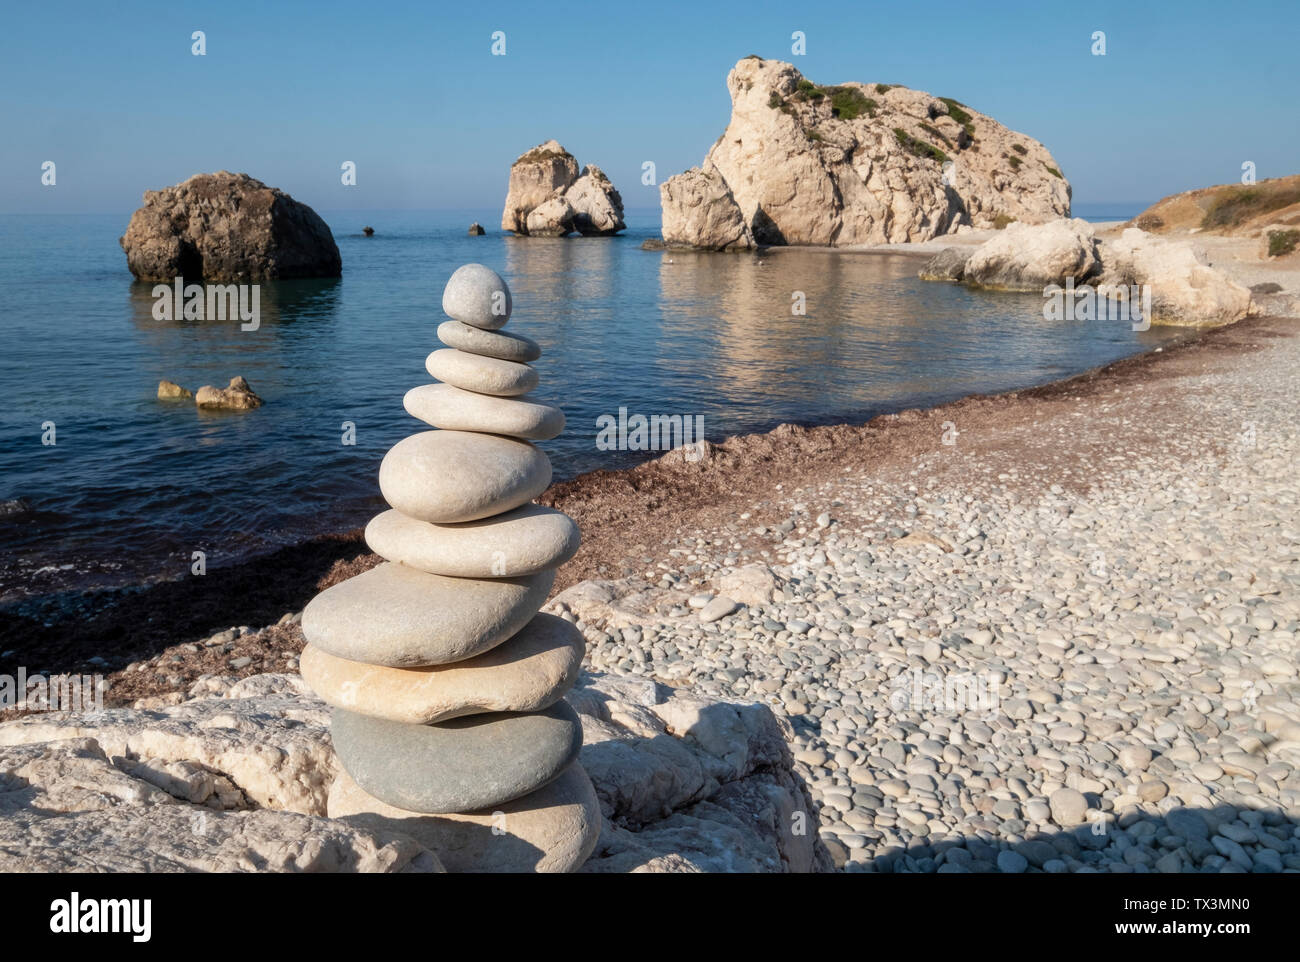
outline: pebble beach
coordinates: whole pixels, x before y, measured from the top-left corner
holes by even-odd
[[[770,475],[712,525],[667,536],[658,558],[631,577],[578,584],[550,607],[585,628],[592,667],[644,675],[725,698],[761,700],[792,721],[796,765],[820,807],[820,832],[837,866],[850,871],[1244,872],[1300,870],[1300,695],[1294,655],[1300,616],[1300,515],[1297,511],[1297,327],[1293,319],[1260,319],[1202,336],[1195,344],[1116,365],[1048,391],[914,414],[911,432],[933,438],[875,462],[849,446],[831,471]],[[937,696],[975,678],[982,700]]]

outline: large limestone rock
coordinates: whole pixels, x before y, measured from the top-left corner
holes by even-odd
[[[693,168],[684,173],[667,179],[660,186],[662,213],[662,234],[665,244],[675,247],[693,247],[710,250],[737,250],[753,248],[754,244],[749,227],[729,188],[718,171]]]
[[[1063,284],[1069,279],[1081,283],[1101,270],[1098,243],[1092,227],[1086,221],[1077,218],[1072,220],[1058,220],[1042,225],[1012,224],[977,249],[964,264],[963,279],[969,283],[987,288],[1018,291],[1041,291],[1048,285]]]
[[[576,159],[555,140],[550,140],[524,153],[511,166],[507,196],[501,224],[502,229],[522,234],[528,234],[526,222],[529,213],[542,204],[557,192],[561,193],[578,179],[578,165]]]
[[[1176,325],[1229,323],[1245,317],[1250,310],[1252,296],[1250,290],[1231,280],[1220,272],[1199,262],[1190,243],[1162,239],[1137,228],[1130,228],[1103,245],[1105,268],[1103,283],[1121,286],[1150,285],[1153,321]]]
[[[144,205],[134,213],[120,243],[127,256],[128,267],[139,281],[170,281],[181,275],[188,281],[248,281],[341,276],[341,257],[328,226],[311,208],[245,174],[221,171],[211,174],[199,174],[178,185],[144,193]]]
[[[931,258],[919,272],[921,279],[961,281],[976,287],[1004,290],[1044,291],[1049,286],[1069,283],[1092,288],[1098,295],[1128,299],[1145,287],[1151,292],[1151,323],[1182,325],[1225,324],[1246,317],[1254,305],[1251,291],[1198,260],[1191,243],[1162,238],[1135,228],[1126,228],[1118,238],[1098,239],[1091,225],[1079,219],[1061,220],[1033,226],[1013,224],[976,248],[948,248]]]
[[[590,236],[612,235],[624,229],[622,197],[601,169],[593,165],[585,166],[579,176],[577,161],[558,142],[551,140],[521,155],[512,165],[501,228],[526,236],[559,237],[575,232]]]
[[[587,165],[578,179],[565,193],[565,198],[574,211],[573,228],[585,236],[601,236],[614,234],[624,229],[623,202],[620,194],[601,169],[593,165]]]
[[[718,247],[707,233],[694,234],[668,225],[726,223],[732,198],[755,240],[761,244],[845,245],[928,240],[967,224],[980,228],[1011,220],[1038,223],[1069,214],[1070,188],[1057,163],[1043,145],[958,102],[899,86],[855,83],[823,88],[809,82],[791,64],[751,57],[740,61],[727,76],[733,109],[729,125],[704,159],[702,173],[716,172],[729,192],[709,188],[721,212],[713,216],[677,211],[677,206],[695,205],[701,188],[688,184],[661,190],[666,241]]]
[[[384,810],[378,819],[326,819],[332,799],[349,795],[346,784],[330,795],[340,769],[331,749],[328,708],[294,675],[261,675],[243,679],[208,677],[195,684],[183,704],[158,709],[36,715],[0,724],[0,871],[437,871],[443,852],[452,871],[570,868],[587,854],[575,839],[589,837],[591,811],[577,784],[554,782],[548,787],[564,810],[547,819],[527,798],[503,806],[505,836],[490,836],[491,816],[469,814],[402,832],[397,821],[414,813]],[[568,695],[585,729],[579,760],[591,779],[602,820],[601,833],[583,871],[822,871],[830,868],[807,790],[793,773],[783,721],[762,704],[718,702],[631,676],[588,675]],[[547,844],[562,866],[537,866]]]

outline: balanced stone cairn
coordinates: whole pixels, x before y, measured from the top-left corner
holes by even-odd
[[[403,832],[435,852],[449,871],[569,871],[581,866],[594,847],[601,822],[591,780],[576,760],[582,740],[581,721],[562,697],[576,681],[586,646],[578,628],[561,618],[541,613],[558,566],[573,556],[581,540],[577,526],[565,513],[531,503],[550,485],[550,460],[530,441],[554,438],[565,426],[562,411],[526,396],[537,384],[538,345],[527,337],[502,332],[513,306],[506,282],[486,266],[469,263],[454,272],[445,288],[439,338],[452,348],[433,351],[425,366],[441,382],[415,387],[404,396],[406,412],[434,427],[401,440],[383,457],[378,483],[391,509],[375,517],[366,528],[366,543],[387,562],[318,594],[306,607],[301,624],[308,643],[299,662],[303,678],[333,710],[331,731],[342,771],[329,792],[328,816]]]

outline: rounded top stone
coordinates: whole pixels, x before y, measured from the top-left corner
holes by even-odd
[[[485,330],[496,330],[506,325],[512,309],[511,295],[507,284],[495,271],[481,264],[473,263],[461,266],[453,273],[444,290],[442,308],[447,315],[465,324]]]

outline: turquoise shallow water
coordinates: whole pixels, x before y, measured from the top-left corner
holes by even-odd
[[[117,241],[130,216],[0,216],[0,379],[6,402],[0,414],[0,501],[23,498],[31,512],[0,521],[0,599],[49,591],[183,576],[196,549],[215,566],[316,534],[355,528],[380,508],[376,469],[387,447],[421,427],[401,407],[405,389],[430,380],[422,364],[436,344],[441,288],[455,266],[479,260],[507,276],[516,306],[510,327],[542,344],[540,396],[562,405],[570,421],[564,436],[545,445],[559,477],[633,463],[646,455],[597,448],[597,418],[627,412],[701,417],[710,439],[767,429],[779,423],[861,420],[886,411],[1047,382],[1165,342],[1174,331],[1135,332],[1117,322],[1044,321],[1038,295],[995,295],[916,280],[916,258],[791,250],[762,256],[644,252],[640,242],[658,233],[657,212],[632,213],[626,235],[610,239],[518,239],[496,232],[493,212],[324,212],[345,260],[342,280],[262,284],[260,329],[247,333],[234,321],[157,321],[150,286],[133,283]],[[223,385],[238,373],[267,401],[253,413],[201,414],[191,405],[156,401],[157,380]],[[54,421],[57,444],[42,445],[42,423]],[[344,421],[356,424],[356,445],[341,444]],[[490,227],[485,238],[465,235],[471,219]],[[805,316],[790,313],[795,291],[806,296]]]

